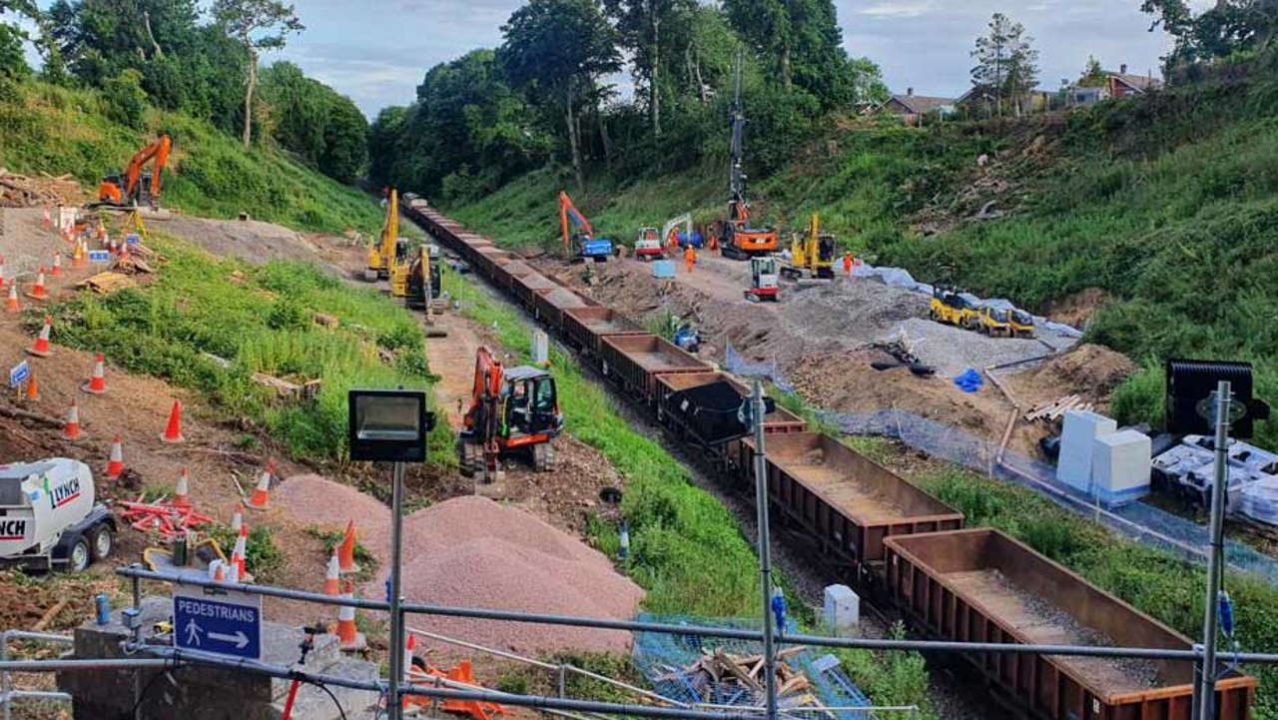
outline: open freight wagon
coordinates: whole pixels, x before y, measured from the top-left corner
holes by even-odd
[[[711,366],[662,338],[651,334],[636,335],[615,335],[602,338],[600,352],[600,368],[603,375],[618,386],[629,395],[639,399],[647,406],[654,407],[658,396],[657,378],[661,375],[710,372],[714,370]]]
[[[900,609],[920,627],[935,637],[966,642],[1114,646],[1191,650],[1192,641],[1001,532],[987,528],[890,538],[887,542],[887,583]],[[1193,664],[1187,662],[979,653],[965,656],[1004,698],[1046,720],[1191,720]],[[1235,675],[1216,684],[1220,720],[1247,720],[1257,683],[1251,677]]]
[[[964,515],[835,439],[819,433],[771,434],[765,438],[765,449],[769,499],[789,521],[802,526],[820,545],[823,551],[852,569],[857,579],[871,586],[882,573],[886,539],[895,536],[963,528]],[[755,446],[752,438],[744,439],[740,484],[751,485]]]
[[[612,308],[600,306],[587,306],[575,308],[564,308],[561,320],[561,329],[563,337],[568,344],[587,356],[597,356],[600,351],[602,338],[614,335],[643,335],[650,334]]]
[[[554,287],[538,289],[533,293],[534,318],[546,324],[552,331],[559,333],[562,329],[562,320],[564,312],[569,309],[577,309],[598,305],[595,301],[581,295],[570,288],[560,285]]]

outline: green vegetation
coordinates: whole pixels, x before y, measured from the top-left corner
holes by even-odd
[[[377,558],[361,543],[356,541],[353,554],[355,562],[360,570],[351,577],[358,583],[367,582],[376,577],[378,564]],[[308,526],[305,531],[309,535],[321,541],[324,547],[324,557],[329,557],[343,541],[345,536],[344,531],[325,531],[316,526]]]
[[[583,376],[574,358],[552,350],[551,361],[569,434],[597,449],[628,480],[621,509],[630,527],[631,555],[621,566],[647,593],[642,607],[649,613],[714,618],[754,617],[758,614],[759,582],[756,557],[730,512],[711,495],[695,486],[682,467],[654,440],[639,433],[622,418],[609,395]],[[921,657],[899,654],[849,653],[843,657],[856,680],[878,693],[872,696],[881,703],[927,705],[927,676]],[[444,289],[462,304],[462,312],[483,326],[493,328],[504,349],[522,358],[530,356],[529,324],[513,309],[491,301],[483,292],[451,272],[444,276]],[[620,547],[617,527],[594,520],[589,531],[595,545],[609,557],[616,557]],[[814,625],[815,617],[789,590],[793,618],[802,628]],[[785,589],[789,583],[782,577],[778,581]]]
[[[254,575],[256,583],[271,583],[273,574],[283,566],[284,557],[273,541],[271,528],[263,526],[255,526],[250,528],[246,544],[245,562],[247,571]],[[229,560],[238,535],[227,525],[213,525],[208,535],[214,540]]]
[[[164,185],[163,204],[190,214],[230,219],[245,211],[259,219],[279,222],[295,228],[336,233],[352,228],[373,235],[381,225],[381,213],[366,195],[317,174],[276,151],[262,148],[247,152],[234,139],[206,123],[181,114],[146,110],[146,133],[129,129],[110,119],[107,99],[97,92],[63,88],[41,83],[18,85],[21,101],[0,103],[0,164],[12,171],[38,175],[42,171],[73,174],[94,197],[102,175],[119,172],[133,154],[162,131],[172,135],[174,147]]]
[[[57,341],[76,347],[105,353],[109,363],[137,373],[146,373],[203,393],[213,407],[228,417],[243,417],[263,425],[296,457],[342,459],[346,449],[347,393],[351,387],[424,387],[429,381],[420,325],[409,311],[391,306],[373,290],[355,289],[307,264],[275,262],[260,268],[211,256],[184,243],[152,234],[152,245],[166,260],[152,284],[102,297],[85,294],[55,308]],[[280,401],[251,378],[257,372],[304,382],[317,379],[323,381],[313,401]],[[339,318],[338,327],[322,327],[313,322],[316,312]]]

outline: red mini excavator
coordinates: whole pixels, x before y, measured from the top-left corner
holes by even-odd
[[[540,472],[552,470],[553,464],[551,442],[563,429],[563,418],[558,405],[555,381],[548,372],[539,368],[524,366],[506,369],[488,348],[480,346],[477,355],[471,403],[463,419],[463,428],[456,439],[461,472],[468,477],[479,476],[485,482],[499,480],[502,474],[502,459],[515,453],[530,454],[534,469]]]
[[[118,207],[157,206],[162,186],[162,174],[167,164],[172,142],[168,135],[161,135],[157,140],[140,150],[134,155],[121,174],[104,176],[99,188],[98,204]],[[154,169],[144,172],[143,168],[154,159]]]

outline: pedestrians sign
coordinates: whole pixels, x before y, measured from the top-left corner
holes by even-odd
[[[93,264],[106,264],[110,262],[111,258],[110,252],[106,250],[90,250],[88,253],[89,262]]]
[[[9,374],[9,388],[17,388],[30,377],[30,373],[28,364],[25,360],[10,369]]]
[[[174,641],[178,649],[193,650],[236,658],[261,659],[261,596],[212,588],[189,588],[175,587],[173,595]]]

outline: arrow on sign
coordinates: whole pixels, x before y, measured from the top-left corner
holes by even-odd
[[[210,631],[207,635],[208,639],[225,642],[234,645],[237,649],[242,649],[248,645],[250,641],[247,635],[242,631],[238,631],[233,635],[229,635]]]

